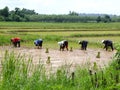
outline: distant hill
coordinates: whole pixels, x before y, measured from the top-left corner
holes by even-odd
[[[109,15],[111,17],[116,16],[118,15],[106,14],[99,14],[89,13],[91,14],[85,13],[80,13],[79,16],[91,16],[95,17],[102,16],[102,17],[106,15]]]

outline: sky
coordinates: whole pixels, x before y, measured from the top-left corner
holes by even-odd
[[[120,15],[120,0],[0,0],[0,9],[2,9],[6,6],[8,6],[10,10],[14,10],[17,7],[21,9],[24,8],[32,10],[36,10],[34,11],[40,14],[67,14],[70,12],[68,11],[73,11],[79,13],[87,13],[94,14],[92,13],[97,14],[105,14]]]

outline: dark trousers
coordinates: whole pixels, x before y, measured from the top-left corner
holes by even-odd
[[[87,48],[87,43],[82,43],[81,48],[81,50],[86,50]]]
[[[16,41],[18,42],[13,42],[14,47],[20,47],[20,41]]]
[[[114,44],[109,44],[111,45],[105,45],[104,47],[106,50],[107,51],[109,47],[113,50],[112,51],[114,50],[113,45]]]
[[[67,52],[68,50],[68,41],[65,41],[63,45],[63,48],[66,48]]]

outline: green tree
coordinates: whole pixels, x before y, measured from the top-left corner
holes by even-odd
[[[13,14],[11,16],[13,21],[21,22],[19,21],[21,21],[21,17],[19,15]]]
[[[73,11],[69,11],[69,15],[76,16],[80,15],[78,13]]]
[[[3,20],[8,21],[9,19],[9,9],[6,5],[6,7],[0,10],[1,20],[2,20],[5,21]]]
[[[33,10],[31,10],[23,8],[21,11],[23,13],[27,15],[33,15],[38,14]]]
[[[4,21],[4,17],[2,16],[0,16],[0,21]]]
[[[4,17],[8,17],[9,15],[9,9],[6,5],[6,7],[1,10],[0,9],[0,14]]]
[[[104,23],[111,22],[111,19],[109,15],[105,15],[103,19],[103,21]]]
[[[98,23],[102,21],[101,16],[98,16],[96,20],[97,22]]]
[[[16,7],[15,9],[15,13],[16,15],[20,15],[20,11],[21,13],[20,8]]]

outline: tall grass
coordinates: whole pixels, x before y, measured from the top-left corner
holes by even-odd
[[[0,86],[0,90],[119,90],[120,86],[120,48],[117,48],[118,52],[116,54],[112,63],[110,63],[108,67],[101,68],[97,67],[97,65],[95,62],[91,70],[89,70],[90,64],[88,63],[84,66],[82,67],[78,66],[73,73],[72,71],[71,73],[71,64],[66,64],[57,69],[57,71],[53,73],[53,71],[48,71],[45,69],[45,65],[41,64],[41,59],[38,64],[34,65],[31,58],[25,59],[25,56],[18,54],[17,56],[14,52],[10,52],[6,51],[5,54],[5,55],[1,62]]]

